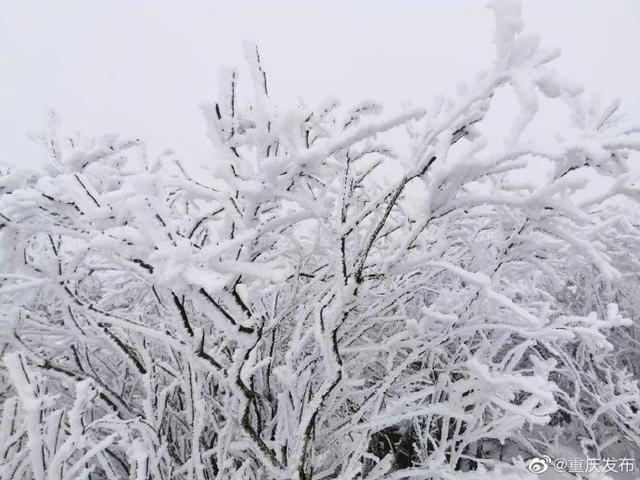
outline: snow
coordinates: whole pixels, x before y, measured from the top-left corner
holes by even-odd
[[[526,464],[532,456],[633,457],[640,446],[637,314],[640,308],[640,221],[635,203],[639,198],[631,160],[640,148],[640,129],[621,114],[619,100],[606,103],[565,81],[551,66],[558,52],[543,48],[539,36],[525,32],[518,2],[494,0],[496,62],[485,72],[427,108],[408,106],[390,115],[374,100],[343,107],[335,98],[317,106],[276,104],[258,47],[245,45],[249,79],[233,68],[221,73],[219,101],[203,108],[214,161],[192,166],[170,151],[150,160],[144,143],[111,135],[93,138],[66,134],[54,117],[40,139],[51,160],[39,170],[7,169],[0,172],[0,342],[3,409],[0,424],[0,477],[23,479],[289,479],[332,478],[535,479]],[[497,95],[511,91],[519,114],[503,121],[504,142],[485,134],[487,116],[495,112]],[[535,129],[541,109],[551,102],[567,115],[542,134]],[[540,161],[550,164],[544,182],[527,177]],[[609,188],[590,195],[590,178],[610,178]],[[396,175],[383,178],[387,166],[396,166]]]

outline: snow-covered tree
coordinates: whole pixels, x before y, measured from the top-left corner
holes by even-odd
[[[219,102],[203,107],[214,154],[206,165],[183,161],[170,151],[151,162],[141,141],[62,135],[53,116],[40,140],[50,159],[42,170],[5,169],[0,177],[0,347],[3,355],[0,432],[0,478],[5,479],[378,479],[529,478],[524,459],[575,446],[587,456],[634,455],[640,444],[639,340],[640,220],[636,212],[640,191],[628,164],[640,146],[640,129],[618,113],[618,103],[601,103],[558,75],[550,65],[558,53],[540,47],[538,36],[524,33],[518,4],[500,0],[491,4],[496,18],[496,62],[454,96],[389,116],[373,101],[342,109],[337,101],[288,109],[274,105],[257,48],[245,47],[250,81],[244,85],[237,70],[222,72]],[[501,129],[506,141],[496,141],[486,127],[498,93],[515,97],[519,113]],[[567,113],[566,125],[547,134],[535,133],[537,111],[550,104]]]

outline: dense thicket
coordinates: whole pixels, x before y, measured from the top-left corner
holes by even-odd
[[[640,131],[617,113],[617,103],[600,103],[561,79],[549,65],[557,54],[540,48],[537,36],[524,34],[517,4],[496,1],[496,60],[489,70],[451,96],[428,107],[386,116],[375,102],[342,109],[336,101],[287,109],[274,105],[257,49],[246,47],[251,81],[241,85],[237,71],[223,72],[219,102],[204,108],[214,153],[208,164],[185,163],[169,152],[152,162],[139,141],[62,135],[53,121],[41,140],[50,158],[43,170],[6,169],[0,177],[0,342],[3,354],[0,433],[0,478],[5,479],[282,479],[526,478],[526,457],[557,453],[567,445],[590,457],[634,456],[640,444],[638,329],[640,228],[636,204],[639,192],[628,163],[640,145]],[[520,108],[513,121],[501,126],[507,142],[492,142],[483,127],[497,92],[512,91]],[[531,136],[528,127],[542,103],[560,104],[571,124],[552,134]]]

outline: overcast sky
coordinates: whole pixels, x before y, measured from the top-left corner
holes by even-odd
[[[40,154],[26,134],[42,127],[45,110],[52,108],[59,112],[65,129],[97,133],[115,132],[146,139],[153,153],[172,147],[183,157],[204,158],[208,152],[198,103],[215,99],[218,67],[243,64],[242,40],[248,39],[259,43],[273,96],[280,102],[295,104],[300,96],[312,103],[333,95],[348,103],[369,99],[382,100],[391,110],[407,99],[426,106],[435,94],[453,91],[460,80],[471,80],[476,72],[491,61],[493,20],[484,0],[302,1],[71,1],[0,0],[0,161],[25,164],[37,162]],[[545,45],[558,47],[564,52],[556,67],[592,90],[623,98],[623,110],[640,120],[640,0],[524,0],[526,31],[541,33]]]

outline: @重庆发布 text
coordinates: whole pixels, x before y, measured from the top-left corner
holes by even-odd
[[[603,458],[559,458],[553,459],[546,455],[539,457],[535,457],[529,460],[528,465],[528,469],[533,473],[543,473],[551,468],[557,472],[578,473],[591,473],[595,472],[602,473],[630,473],[635,471],[635,459],[626,457],[618,458],[609,457]]]

